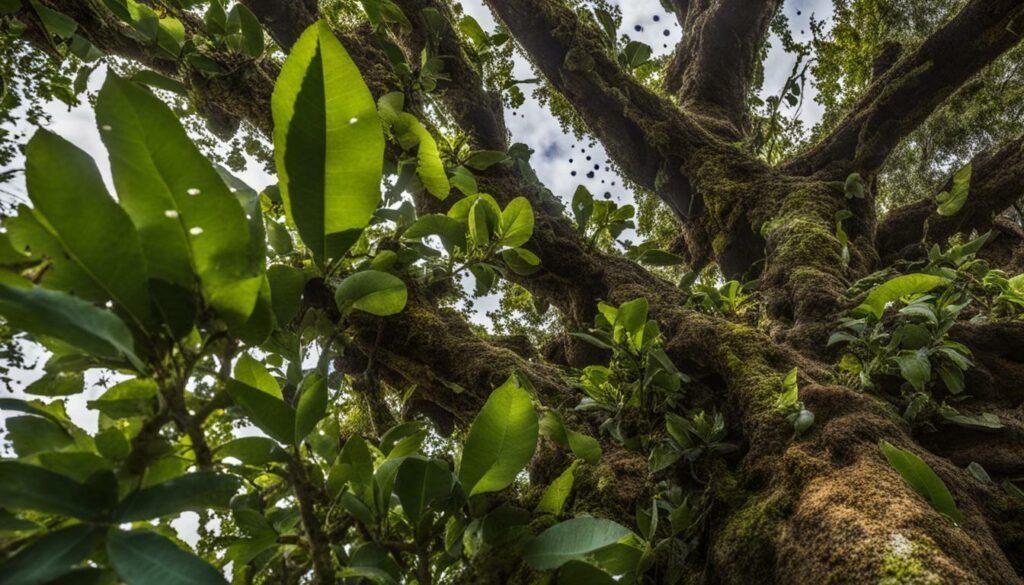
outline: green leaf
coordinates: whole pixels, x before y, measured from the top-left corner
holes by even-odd
[[[209,509],[227,509],[230,500],[237,492],[240,487],[240,480],[232,476],[206,471],[201,471],[180,476],[133,493],[126,498],[117,508],[114,513],[114,521],[119,523],[145,520],[178,514],[188,511],[200,512]]]
[[[347,439],[335,465],[331,469],[327,483],[332,493],[337,493],[347,484],[351,485],[353,491],[361,496],[367,494],[372,487],[374,470],[373,465],[373,460],[366,442],[358,435],[353,435]]]
[[[171,17],[159,18],[156,36],[157,47],[169,57],[173,59],[177,59],[181,52],[182,47],[185,41],[185,30],[183,24],[178,19]]]
[[[235,364],[233,373],[236,380],[251,387],[259,390],[277,398],[282,400],[282,394],[278,382],[263,365],[262,363],[253,358],[248,354],[242,354]]]
[[[409,239],[419,239],[435,235],[439,237],[446,250],[451,254],[457,248],[466,249],[465,229],[460,222],[445,215],[437,214],[430,214],[419,218],[404,231],[403,237]]]
[[[96,111],[101,137],[109,152],[113,177],[121,204],[137,226],[150,275],[190,291],[197,275],[205,301],[232,326],[244,324],[252,312],[263,280],[262,273],[264,263],[262,252],[255,254],[250,242],[250,228],[242,207],[211,164],[201,153],[185,132],[176,114],[157,98],[141,87],[110,74],[97,99]]]
[[[948,279],[928,274],[916,273],[896,277],[880,285],[872,290],[862,304],[855,311],[871,314],[879,320],[887,304],[907,296],[921,294],[949,283]]]
[[[151,379],[132,379],[117,384],[110,388],[97,399],[87,403],[89,408],[97,410],[107,416],[114,418],[126,418],[150,416],[154,411],[158,387],[155,381]]]
[[[465,162],[466,166],[472,169],[481,171],[489,169],[490,167],[503,162],[509,159],[509,155],[505,151],[487,150],[473,151]]]
[[[572,450],[573,454],[591,464],[596,464],[600,459],[602,452],[599,442],[592,437],[566,428],[560,414],[554,410],[548,410],[543,415],[540,422],[541,432],[559,445]]]
[[[120,577],[129,585],[227,585],[226,581],[218,570],[201,558],[178,547],[175,543],[156,533],[148,530],[136,530],[131,532],[115,531],[108,536],[107,549],[111,563]]]
[[[406,515],[414,525],[418,523],[433,502],[447,498],[453,487],[453,475],[444,463],[417,457],[407,457],[402,463],[396,475],[394,489]]]
[[[844,191],[847,199],[864,199],[865,184],[863,179],[859,173],[852,173],[847,178],[844,184]]]
[[[922,392],[931,379],[931,365],[926,350],[918,350],[914,351],[903,351],[894,358],[899,366],[901,376],[913,386],[917,391]]]
[[[29,510],[87,519],[92,519],[102,516],[107,506],[106,495],[89,486],[83,485],[61,474],[39,467],[9,460],[0,460],[0,476],[3,480],[0,484],[0,506],[18,510]]]
[[[635,69],[643,65],[649,61],[652,54],[652,50],[650,46],[644,43],[637,41],[630,41],[623,50],[625,64],[628,69]]]
[[[87,153],[60,137],[45,130],[39,130],[27,145],[25,177],[29,197],[34,205],[33,213],[41,229],[58,244],[60,251],[48,251],[51,257],[64,258],[43,280],[44,286],[73,292],[77,296],[99,303],[111,300],[124,310],[137,325],[150,324],[150,302],[142,252],[139,236],[129,217],[109,195],[96,165]],[[22,245],[43,246],[37,237],[18,237],[18,231],[11,231],[17,249]]]
[[[521,275],[527,275],[535,273],[540,270],[540,266],[541,260],[535,253],[523,248],[509,248],[501,252],[501,258],[510,269],[514,272]]]
[[[77,394],[83,391],[84,385],[84,376],[82,372],[50,372],[28,385],[24,390],[26,394],[51,397],[58,396],[67,396]]]
[[[401,312],[405,307],[407,300],[407,291],[404,281],[389,273],[372,270],[365,270],[351,275],[344,279],[338,286],[335,293],[335,300],[340,310],[356,309],[378,316],[387,316]]]
[[[16,288],[0,282],[0,315],[6,318],[10,326],[33,335],[56,339],[90,355],[117,361],[126,359],[138,370],[145,371],[145,367],[134,351],[134,341],[130,331],[123,321],[113,313],[96,307],[90,303],[67,294],[42,288]]]
[[[279,326],[285,327],[298,313],[301,306],[302,295],[306,281],[306,275],[301,269],[285,265],[273,265],[268,268],[267,276],[271,289],[272,307]]]
[[[951,216],[956,215],[967,201],[972,172],[972,166],[969,162],[953,176],[951,192],[944,191],[937,196],[937,214],[944,216]]]
[[[88,557],[102,536],[102,530],[89,524],[77,524],[48,533],[16,553],[0,565],[0,585],[21,585],[47,583],[65,574]]]
[[[601,569],[591,564],[580,561],[573,560],[565,564],[559,571],[557,585],[615,585],[620,582]]]
[[[945,484],[923,460],[909,451],[901,449],[882,439],[880,447],[890,465],[898,472],[914,491],[922,497],[938,512],[956,524],[961,523],[963,518],[951,494]]]
[[[219,459],[234,458],[246,465],[261,466],[276,462],[283,462],[287,461],[287,455],[276,442],[269,438],[255,436],[234,439],[217,448],[215,452]]]
[[[37,453],[61,450],[75,442],[62,427],[50,419],[33,416],[20,416],[6,419],[7,437],[16,454],[20,457],[26,457]]]
[[[45,6],[37,0],[30,0],[31,5],[50,34],[65,39],[70,39],[77,29],[78,25],[74,19],[63,13]]]
[[[524,197],[515,197],[501,213],[498,233],[501,245],[513,248],[517,248],[525,244],[533,234],[534,226],[534,217],[532,207],[528,200]]]
[[[328,259],[341,257],[355,240],[354,235],[367,226],[379,202],[384,150],[383,131],[374,101],[355,64],[335,37],[328,24],[321,21],[309,27],[294,45],[279,75],[272,98],[275,156],[282,196],[288,214],[306,245],[321,265]]]
[[[264,391],[235,380],[228,380],[227,389],[232,398],[242,409],[253,423],[271,437],[284,444],[293,444],[295,436],[295,410],[280,398]]]
[[[301,393],[296,407],[295,426],[295,439],[297,443],[303,441],[315,427],[318,422],[326,415],[328,400],[327,380],[317,371],[304,378],[301,388]]]
[[[538,570],[548,570],[557,568],[572,560],[582,560],[588,555],[600,549],[613,544],[630,533],[628,529],[611,520],[587,517],[579,517],[553,525],[528,544],[524,552],[524,558],[531,567]]]
[[[265,48],[264,32],[259,20],[244,4],[239,3],[234,6],[230,12],[227,20],[229,28],[241,31],[241,34],[231,35],[228,39],[229,45],[235,50],[255,58],[261,56]]]
[[[536,508],[536,513],[545,514],[560,515],[564,507],[566,500],[571,493],[574,482],[574,472],[579,462],[574,462],[546,487]]]
[[[500,387],[493,391],[474,421],[467,437],[459,471],[459,478],[464,490],[470,496],[487,492],[499,491],[511,484],[519,473],[529,462],[535,450],[538,437],[538,421],[529,393],[518,386],[514,375]]]
[[[396,132],[400,133],[399,140],[405,144],[417,144],[417,174],[427,191],[436,198],[443,200],[447,198],[450,192],[450,184],[436,143],[433,137],[421,123],[411,114],[402,112],[398,114],[398,118],[395,126]]]

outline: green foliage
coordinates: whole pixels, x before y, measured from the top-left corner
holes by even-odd
[[[469,496],[488,492],[499,491],[509,486],[532,457],[537,444],[538,430],[537,416],[530,396],[512,377],[492,393],[474,421],[466,440],[459,470],[459,479]]]
[[[912,489],[927,501],[938,512],[955,524],[960,524],[963,518],[945,484],[925,462],[913,453],[895,446],[884,440],[880,442],[880,447],[890,465],[899,473]]]
[[[357,239],[360,231],[366,227],[379,203],[384,147],[383,131],[374,101],[357,68],[325,22],[309,28],[296,43],[283,67],[275,88],[273,99],[275,159],[285,208],[304,242],[321,264],[340,258]]]
[[[799,400],[798,375],[798,368],[793,368],[784,379],[783,388],[775,403],[776,408],[794,428],[794,439],[798,438],[812,426],[815,420],[815,415],[809,410],[805,408],[803,402]]]

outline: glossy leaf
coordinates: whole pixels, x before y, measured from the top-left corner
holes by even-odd
[[[952,180],[952,186],[950,191],[944,191],[937,196],[937,213],[942,216],[952,216],[957,214],[962,208],[967,201],[972,172],[972,165],[969,163],[956,172]]]
[[[383,166],[384,136],[374,101],[355,64],[335,37],[328,24],[322,21],[311,25],[296,42],[282,68],[272,98],[275,158],[285,208],[304,242],[319,262],[340,257],[355,240],[357,235],[369,222],[380,200],[380,184]]]
[[[535,450],[538,436],[538,420],[529,393],[518,386],[513,376],[500,387],[493,391],[471,426],[462,456],[459,477],[462,487],[470,496],[482,493],[502,490],[512,483],[521,470],[528,464]]]
[[[408,457],[402,463],[396,475],[394,488],[404,511],[406,515],[414,524],[418,523],[433,502],[446,498],[451,493],[454,478],[449,469],[441,462],[415,457]]]
[[[890,465],[899,473],[912,489],[922,497],[938,512],[956,524],[961,523],[963,518],[955,503],[954,499],[945,484],[923,460],[912,452],[899,448],[882,439],[880,447]]]
[[[278,397],[243,383],[236,380],[228,380],[227,389],[232,398],[242,409],[253,423],[271,437],[285,444],[293,444],[295,435],[295,410]]]
[[[304,440],[326,414],[328,399],[327,381],[320,373],[314,372],[303,381],[299,398],[296,409],[295,424],[295,439],[297,443]]]
[[[89,555],[102,536],[102,530],[89,524],[76,524],[49,533],[36,540],[0,564],[0,585],[23,585],[49,582],[63,575],[80,563]]]
[[[861,305],[857,307],[857,311],[870,314],[880,319],[887,304],[907,296],[921,294],[949,283],[948,279],[928,274],[916,273],[896,277],[873,289]]]
[[[36,466],[9,460],[0,460],[0,475],[3,479],[0,483],[0,506],[17,510],[29,510],[87,519],[97,518],[103,514],[107,505],[106,495],[56,472]]]
[[[534,217],[531,203],[524,197],[517,197],[510,202],[502,212],[499,225],[499,233],[502,245],[513,248],[517,248],[528,242],[533,233],[534,225]]]
[[[136,229],[128,215],[109,195],[96,165],[87,153],[60,137],[45,130],[39,130],[27,145],[25,177],[29,197],[34,205],[33,213],[46,233],[59,243],[60,253],[48,255],[67,260],[57,264],[51,274],[43,279],[44,286],[59,288],[91,301],[99,303],[111,300],[124,310],[136,325],[151,324],[149,296],[141,244]],[[34,238],[25,237],[21,243],[35,245]]]
[[[630,533],[628,529],[611,520],[587,517],[578,517],[559,523],[547,529],[527,545],[523,555],[528,565],[538,570],[547,570],[557,568],[572,560],[580,560],[600,549],[613,544]]]
[[[566,501],[571,493],[575,477],[574,472],[579,462],[574,462],[553,481],[546,487],[536,508],[536,513],[557,515],[561,514]]]
[[[407,300],[407,291],[404,281],[389,273],[373,270],[366,270],[350,275],[339,284],[335,292],[335,299],[338,306],[341,310],[355,309],[379,316],[388,316],[401,312],[405,307]]]
[[[117,315],[78,298],[61,292],[40,288],[16,288],[0,282],[0,313],[11,326],[34,335],[53,338],[92,356],[118,361],[125,359],[142,372],[145,367],[135,353],[135,344],[130,330]]]
[[[262,281],[262,256],[253,256],[248,223],[242,207],[211,164],[201,153],[185,132],[176,114],[157,98],[141,87],[110,74],[97,99],[96,114],[102,138],[109,152],[112,172],[120,202],[138,228],[150,275],[189,290],[197,275],[205,301],[232,325],[242,325],[252,313]]]
[[[206,471],[194,472],[143,489],[128,496],[117,508],[114,515],[117,522],[130,522],[150,519],[179,514],[186,511],[199,512],[210,509],[225,509],[241,485],[240,480],[232,476]]]
[[[227,581],[216,568],[193,554],[182,549],[170,540],[154,532],[146,530],[115,531],[108,537],[107,548],[111,564],[127,585],[226,585]]]
[[[264,437],[241,437],[230,441],[216,449],[216,454],[219,459],[228,458],[235,458],[247,465],[260,466],[275,462],[284,462],[288,459],[285,452],[274,440]]]

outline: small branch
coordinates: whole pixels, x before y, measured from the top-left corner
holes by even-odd
[[[288,457],[289,477],[299,506],[300,514],[305,532],[310,545],[313,570],[317,585],[334,585],[335,579],[333,556],[330,546],[330,542],[325,534],[315,509],[315,497],[314,490],[299,459],[295,457]]]

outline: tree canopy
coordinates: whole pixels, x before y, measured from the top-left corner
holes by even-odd
[[[487,583],[1019,583],[1024,573],[1024,339],[1024,3],[1020,0],[833,0],[830,17],[811,16],[808,33],[794,34],[782,0],[661,0],[683,38],[663,54],[623,31],[621,9],[603,0],[484,0],[497,25],[485,27],[455,0],[0,0],[0,66],[3,181],[24,177],[26,198],[0,207],[0,375],[10,388],[31,347],[43,354],[39,378],[0,401],[7,433],[0,468],[0,584],[125,583],[129,585]],[[555,193],[538,178],[532,145],[513,142],[506,116],[525,104],[527,91],[578,139],[601,146],[634,199],[626,204],[589,192]],[[46,121],[47,102],[91,106],[107,160],[96,160]],[[776,95],[764,89],[769,52],[784,51],[795,65]],[[91,429],[70,408],[98,373]],[[247,185],[238,172],[254,160],[275,178],[266,188]],[[466,308],[484,296],[499,300],[485,327]],[[186,512],[199,517],[192,544],[171,524]],[[811,98],[823,115],[811,128],[800,114]],[[526,58],[535,77],[517,79],[515,60]]]

